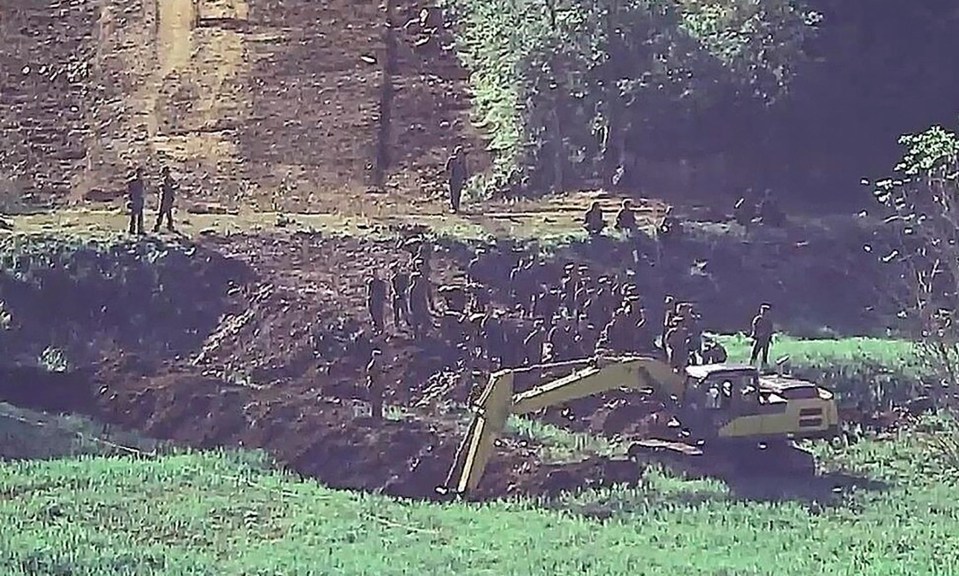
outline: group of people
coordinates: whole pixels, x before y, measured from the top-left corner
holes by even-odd
[[[558,285],[551,283],[547,263],[536,258],[520,256],[509,272],[507,289],[497,297],[498,306],[493,305],[494,293],[483,281],[483,262],[479,255],[469,263],[464,280],[435,288],[431,278],[431,251],[429,243],[422,243],[406,265],[394,265],[386,279],[374,272],[366,286],[367,307],[374,334],[383,336],[387,331],[387,319],[391,319],[393,332],[410,334],[415,340],[435,339],[427,345],[436,350],[456,351],[444,363],[461,368],[464,374],[579,359],[599,355],[647,354],[664,356],[677,372],[692,364],[723,363],[728,357],[721,343],[703,336],[701,316],[693,304],[666,296],[662,325],[651,324],[633,275],[627,271],[620,275],[595,274],[587,265],[566,264]],[[760,357],[766,364],[773,329],[765,303],[752,323],[753,363]],[[367,368],[369,392],[374,401],[374,415],[382,409],[382,357],[375,347]]]
[[[128,230],[130,234],[144,235],[144,216],[146,188],[142,167],[137,167],[132,172],[126,183],[127,199],[127,209],[129,216],[129,225]],[[177,183],[172,176],[168,166],[163,166],[160,173],[160,182],[158,188],[158,210],[153,232],[158,232],[165,221],[167,230],[174,232],[175,228],[172,214]]]

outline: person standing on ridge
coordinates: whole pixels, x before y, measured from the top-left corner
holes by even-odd
[[[750,364],[754,364],[761,355],[762,368],[767,366],[769,350],[773,334],[773,326],[768,313],[770,305],[766,304],[762,304],[757,315],[752,321],[750,338],[753,340],[753,343],[750,360]]]
[[[144,235],[144,227],[143,214],[144,206],[145,184],[142,177],[142,168],[136,167],[127,183],[127,188],[128,200],[127,207],[129,211],[129,234]]]
[[[462,146],[457,145],[454,149],[452,154],[448,159],[445,166],[448,182],[448,188],[450,205],[452,213],[458,213],[459,211],[462,192],[466,184],[468,177],[467,165],[465,155]]]
[[[168,166],[164,166],[161,170],[161,179],[159,199],[159,210],[153,231],[158,232],[165,218],[166,220],[166,226],[168,231],[173,232],[175,231],[172,214],[177,183],[170,174],[170,170]]]

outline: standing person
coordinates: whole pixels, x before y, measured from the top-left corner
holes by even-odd
[[[367,283],[367,300],[369,312],[372,322],[377,333],[382,333],[385,327],[384,322],[384,315],[387,293],[387,287],[385,282],[380,278],[375,271]]]
[[[769,314],[770,305],[766,304],[762,304],[757,315],[752,321],[750,337],[753,341],[750,364],[754,364],[761,354],[762,367],[768,366],[768,355],[771,342],[773,335],[773,326]]]
[[[499,310],[493,310],[485,314],[482,325],[482,335],[487,359],[496,367],[502,367],[504,358],[507,354],[507,350],[506,333],[502,324]]]
[[[170,174],[170,170],[168,166],[164,166],[161,170],[161,179],[159,201],[159,210],[153,231],[158,232],[165,217],[167,224],[167,230],[171,232],[175,231],[172,214],[177,183]]]
[[[566,318],[573,318],[576,312],[575,295],[577,280],[575,264],[569,263],[564,266],[564,272],[562,277],[560,286],[561,300],[561,308]]]
[[[667,358],[670,365],[678,373],[682,374],[686,367],[689,359],[688,350],[688,332],[682,317],[674,316],[671,322],[671,325],[666,335]]]
[[[615,221],[615,228],[620,231],[628,235],[632,235],[637,230],[637,224],[635,214],[632,207],[632,201],[629,199],[623,199],[621,210],[617,213]]]
[[[465,186],[468,176],[466,160],[462,146],[457,145],[454,149],[452,154],[448,159],[446,163],[445,168],[448,180],[448,188],[450,205],[453,213],[459,212],[462,191]]]
[[[410,323],[407,296],[410,281],[409,274],[396,265],[390,278],[392,301],[391,300],[394,329],[398,331],[403,327],[410,327]]]
[[[667,334],[672,326],[672,320],[676,313],[676,307],[675,298],[671,295],[666,295],[664,301],[664,317],[660,337],[661,349],[665,352],[667,352]]]
[[[384,416],[384,399],[385,391],[383,388],[383,372],[380,359],[382,352],[378,349],[373,349],[371,353],[370,359],[366,367],[367,381],[367,394],[371,407],[371,417],[381,420]]]
[[[411,277],[410,282],[408,302],[409,308],[409,316],[415,336],[418,338],[425,336],[432,325],[432,317],[431,292],[429,281],[419,272],[415,272]]]
[[[688,334],[689,353],[689,363],[694,365],[703,363],[703,332],[701,320],[701,316],[698,311],[690,308],[688,317],[686,318]]]
[[[129,212],[129,233],[134,234],[141,235],[145,234],[143,214],[144,206],[145,184],[142,177],[142,167],[136,167],[127,183],[128,202],[127,205]]]
[[[604,218],[602,209],[598,201],[593,201],[588,211],[584,214],[583,225],[590,237],[598,236],[602,232],[606,225]]]
[[[546,338],[546,331],[544,327],[544,322],[541,318],[534,321],[532,330],[527,334],[523,341],[522,345],[525,352],[525,363],[527,368],[543,364],[543,349]],[[542,376],[542,369],[536,368],[528,371],[530,381],[532,386],[538,384]]]

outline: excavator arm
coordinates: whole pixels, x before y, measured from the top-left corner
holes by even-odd
[[[499,371],[492,374],[484,391],[473,407],[475,415],[457,452],[445,485],[436,489],[441,493],[467,494],[476,488],[493,453],[496,438],[502,433],[510,415],[527,413],[616,389],[648,389],[654,394],[681,399],[685,380],[659,359],[644,357],[627,357],[623,358],[604,358],[535,366],[520,369]],[[514,394],[514,379],[517,374],[534,370],[552,369],[571,366],[583,366],[566,376],[540,384],[525,392]]]

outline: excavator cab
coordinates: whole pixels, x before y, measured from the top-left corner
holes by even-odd
[[[694,396],[704,393],[709,409],[700,431],[708,436],[731,439],[746,438],[750,440],[819,438],[830,437],[838,432],[838,412],[833,393],[812,383],[789,377],[760,375],[756,368],[748,365],[721,364],[693,366],[686,368],[687,410],[700,402]],[[695,417],[690,419],[695,425]]]

